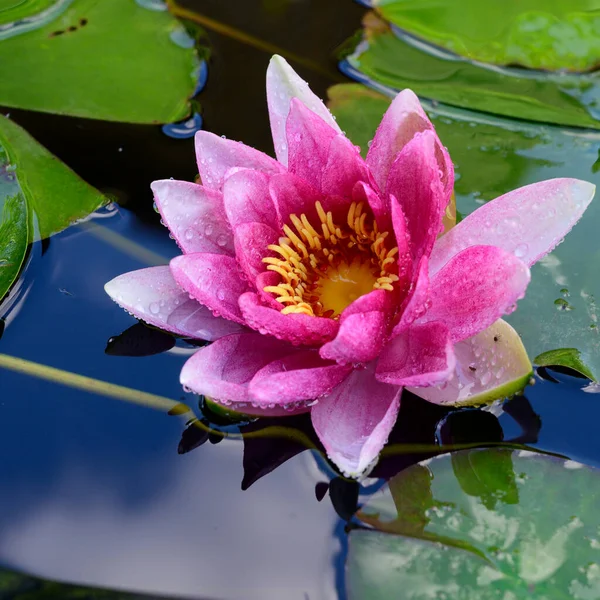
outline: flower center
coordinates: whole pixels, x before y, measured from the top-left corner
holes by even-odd
[[[345,224],[339,226],[334,222],[332,212],[325,212],[320,202],[316,202],[315,207],[320,223],[314,228],[306,215],[290,215],[291,225],[283,225],[284,237],[279,238],[279,243],[267,246],[276,255],[263,258],[267,268],[280,276],[280,282],[276,285],[265,286],[264,291],[272,294],[284,307],[281,312],[285,314],[300,313],[315,316],[337,318],[346,307],[359,297],[375,289],[392,291],[398,279],[397,246],[388,250],[386,243],[388,232],[380,232],[372,215],[366,212],[363,202],[350,204]]]

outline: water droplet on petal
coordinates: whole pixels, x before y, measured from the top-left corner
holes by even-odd
[[[527,254],[528,248],[529,250],[528,244],[524,243],[517,246],[514,251],[514,255],[518,258],[522,258]]]

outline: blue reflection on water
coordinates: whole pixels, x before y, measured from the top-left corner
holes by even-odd
[[[309,452],[300,454],[243,493],[240,489],[242,478],[242,442],[230,439],[180,456],[176,451],[184,426],[179,418],[2,369],[0,373],[0,456],[4,457],[0,480],[4,493],[0,499],[0,563],[45,577],[167,594],[180,594],[200,598],[328,599],[337,598],[335,569],[340,543],[335,534],[338,519],[330,503],[314,500],[314,485],[324,477]],[[32,262],[27,276],[34,281],[29,297],[1,337],[0,352],[195,405],[197,398],[183,392],[177,380],[185,355],[170,352],[143,358],[105,356],[106,340],[130,326],[135,321],[109,299],[102,284],[122,272],[145,266],[91,233],[87,223],[54,237],[46,244],[43,256]],[[178,252],[163,228],[144,225],[122,210],[100,224],[169,258]]]

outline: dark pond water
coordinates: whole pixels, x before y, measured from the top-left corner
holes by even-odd
[[[186,418],[5,369],[0,371],[0,564],[49,579],[176,596],[211,599],[312,600],[344,598],[345,521],[359,502],[380,485],[373,477],[361,487],[338,478],[317,451],[300,452],[302,445],[271,438],[241,439],[231,427],[227,439],[188,432],[182,441]],[[181,343],[161,354],[141,357],[105,354],[107,341],[134,324],[133,318],[117,308],[103,291],[103,284],[120,273],[167,260],[178,252],[152,209],[149,182],[164,177],[192,180],[196,173],[192,141],[168,139],[159,128],[103,123],[10,110],[11,117],[94,186],[117,197],[119,205],[34,247],[22,283],[20,299],[5,316],[0,353],[184,402],[200,413],[197,397],[183,393],[177,380],[182,363],[194,349]],[[524,398],[513,399],[498,424],[493,416],[467,411],[451,416],[440,430],[445,441],[472,442],[518,441],[600,466],[599,396],[581,392],[585,381],[553,372],[554,382],[540,377]],[[319,65],[318,71],[294,64],[321,97],[330,84],[341,80],[332,51],[359,27],[364,8],[344,0],[249,1],[190,0],[187,4],[204,15]],[[212,52],[208,85],[200,95],[205,128],[270,152],[271,146],[264,92],[264,73],[271,53],[209,29]],[[407,397],[393,438],[399,453],[384,459],[374,474],[387,478],[424,455],[423,444],[432,445],[444,410]],[[304,420],[291,422],[303,429]]]

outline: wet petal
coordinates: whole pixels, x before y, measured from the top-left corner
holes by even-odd
[[[361,181],[355,184],[352,197],[353,201],[358,202],[364,201],[368,204],[372,211],[380,231],[390,231],[392,228],[392,222],[390,200],[386,195],[382,194],[371,185]]]
[[[311,417],[315,430],[329,457],[343,473],[349,476],[359,476],[371,467],[387,440],[397,418],[400,403],[401,387],[378,382],[374,376],[374,364],[364,369],[356,369],[338,386],[327,396],[318,401],[311,411]]]
[[[393,330],[392,337],[396,336],[414,322],[419,319],[424,315],[431,304],[429,279],[428,272],[428,258],[424,255],[416,269],[416,276],[414,279],[414,286],[405,300],[400,312],[400,317]]]
[[[274,205],[269,190],[270,177],[258,171],[247,169],[242,169],[228,175],[223,187],[223,202],[228,221],[234,231],[242,224],[255,222],[264,224],[274,228],[279,227]]]
[[[248,284],[242,279],[236,259],[227,256],[204,253],[197,253],[176,257],[170,263],[170,269],[177,284],[197,300],[222,317],[232,320],[245,325],[238,303],[239,296],[250,289]]]
[[[418,261],[422,255],[429,256],[435,241],[442,228],[442,222],[446,204],[435,152],[437,137],[433,131],[429,130],[416,134],[403,148],[391,166],[387,182],[386,192],[396,197],[405,216],[414,259]]]
[[[357,182],[371,182],[371,177],[369,171],[357,148],[343,134],[338,134],[331,140],[327,158],[327,163],[323,172],[320,189],[324,195],[334,195],[341,196],[347,200],[353,200],[353,190]]]
[[[266,247],[271,244],[277,244],[279,239],[280,234],[270,227],[260,223],[243,223],[238,226],[235,231],[235,250],[237,260],[249,281],[254,282],[259,275],[264,272],[266,266],[261,260],[271,252]]]
[[[323,173],[327,165],[330,145],[337,132],[296,98],[292,98],[286,126],[286,131],[288,146],[288,171],[308,182],[317,190],[321,190]]]
[[[285,409],[283,402],[278,407],[261,407],[252,405],[249,394],[249,383],[262,368],[276,360],[295,352],[294,348],[273,338],[254,333],[245,333],[225,337],[197,351],[185,364],[181,372],[180,381],[183,386],[199,394],[203,394],[222,405],[243,413],[273,416],[290,413],[290,411],[301,412],[307,409],[303,406],[288,407],[289,411]]]
[[[212,341],[224,336],[242,331],[240,325],[213,315],[208,308],[189,298],[189,294],[180,288],[175,281],[167,265],[146,268],[123,274],[105,284],[105,289],[111,298],[129,313],[149,324],[181,336]]]
[[[331,319],[299,314],[283,314],[278,310],[264,305],[256,293],[245,293],[239,299],[239,305],[245,321],[252,328],[262,333],[271,335],[278,339],[285,340],[295,345],[301,345],[316,346],[328,341],[334,337],[338,328],[338,322]]]
[[[317,201],[324,201],[322,195],[305,181],[290,173],[275,176],[270,179],[269,186],[270,193],[276,212],[274,215],[277,219],[279,229],[285,224],[290,224],[289,216],[293,214],[297,215],[306,214],[310,222],[317,224],[319,222],[315,205]]]
[[[438,385],[448,380],[454,370],[456,361],[448,329],[442,322],[432,322],[420,325],[416,324],[408,328],[389,342],[383,350],[377,363],[376,376],[379,381],[402,386],[427,386]]]
[[[250,394],[254,403],[259,405],[277,403],[290,403],[302,400],[313,400],[321,397],[331,392],[334,387],[341,383],[353,368],[333,364],[320,358],[317,350],[306,350],[274,361],[266,366],[258,372],[250,383]]]
[[[158,180],[151,184],[155,202],[163,221],[184,253],[206,252],[233,255],[233,237],[226,217],[221,194],[193,183],[174,180]]]
[[[267,72],[267,97],[270,121],[276,155],[280,163],[287,166],[288,162],[288,153],[286,133],[286,124],[292,98],[297,98],[310,110],[319,116],[330,126],[339,133],[342,133],[335,120],[325,105],[310,89],[307,83],[299,77],[287,62],[281,57],[276,55],[271,59]]]
[[[575,179],[562,178],[548,180],[526,186],[510,192],[478,208],[438,240],[434,247],[430,264],[431,272],[435,273],[454,256],[467,247],[479,244],[487,244],[497,246],[513,254],[528,265],[532,265],[558,245],[582,215],[592,199],[595,191],[595,186],[588,182]]]
[[[237,167],[252,169],[269,174],[283,172],[283,167],[276,160],[261,152],[244,144],[223,138],[207,131],[202,130],[197,132],[195,136],[195,143],[198,168],[202,183],[206,188],[221,191],[224,183],[226,173],[232,168]]]
[[[385,190],[390,169],[398,153],[417,133],[428,130],[435,132],[433,126],[422,108],[416,95],[410,89],[405,89],[397,95],[386,112],[378,128],[367,155],[366,161],[374,177],[381,189]],[[454,172],[450,157],[436,135],[436,156],[446,199],[450,198],[454,183]]]
[[[515,330],[503,320],[499,320],[490,327],[473,337],[458,343],[454,347],[456,362],[453,376],[443,386],[422,388],[420,387],[410,388],[410,391],[430,402],[447,405],[474,405],[492,402],[497,399],[508,397],[522,390],[530,380],[532,372],[532,366],[521,340]]]
[[[523,297],[530,278],[528,266],[512,254],[494,246],[474,246],[464,250],[451,259],[431,280],[431,307],[423,317],[424,321],[442,321],[449,328],[452,341],[457,342],[472,336],[487,328],[500,317],[513,311],[516,307],[516,302]]]
[[[384,290],[375,290],[359,298],[347,307],[342,313],[339,321],[340,325],[336,337],[330,342],[322,346],[320,353],[322,358],[335,361],[340,364],[353,364],[370,362],[378,356],[387,339],[392,308],[392,295]]]

